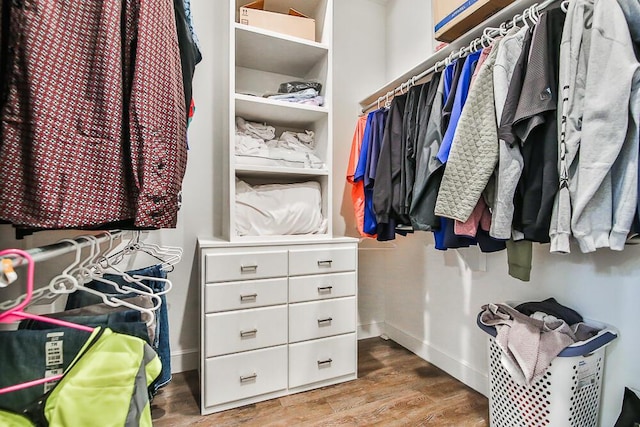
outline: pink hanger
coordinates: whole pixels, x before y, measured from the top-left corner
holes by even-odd
[[[76,324],[57,319],[50,318],[29,313],[22,311],[23,308],[28,305],[31,299],[33,292],[34,272],[35,268],[33,259],[29,253],[25,251],[17,249],[7,249],[0,252],[0,258],[8,256],[19,256],[23,258],[27,261],[27,287],[26,298],[16,306],[0,314],[0,323],[11,323],[20,320],[27,319],[31,319],[88,332],[93,332],[94,328]],[[60,379],[64,375],[57,375],[49,377],[35,380],[3,388],[0,388],[0,394],[7,393],[28,388],[33,386]]]

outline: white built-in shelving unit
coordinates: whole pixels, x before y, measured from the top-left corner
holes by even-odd
[[[214,201],[222,204],[222,224],[220,236],[199,238],[201,340],[200,361],[201,412],[207,414],[286,395],[355,379],[357,375],[357,239],[332,236],[332,32],[333,0],[266,0],[265,9],[285,13],[291,7],[316,20],[316,41],[311,41],[240,24],[237,19],[237,10],[251,0],[220,1],[221,13],[212,24],[216,27],[214,93],[222,108],[214,115],[216,153],[219,157],[215,176],[222,180],[221,196]],[[252,184],[289,183],[316,181],[321,185],[322,213],[329,223],[325,234],[237,236],[235,218],[236,178]],[[326,165],[320,169],[235,164],[235,116],[275,126],[277,135],[286,130],[315,132],[316,154]],[[268,92],[275,92],[283,81],[320,81],[325,102],[321,107],[289,103],[256,96]]]
[[[236,177],[251,184],[290,183],[316,180],[321,186],[323,216],[327,219],[327,230],[325,234],[298,236],[267,236],[272,241],[283,241],[316,238],[326,238],[332,235],[331,213],[332,209],[331,181],[332,155],[332,0],[268,0],[265,5],[267,10],[286,13],[291,7],[316,20],[316,41],[309,40],[238,23],[239,8],[250,2],[246,0],[230,0],[226,2],[228,21],[219,20],[217,24],[225,26],[227,43],[219,39],[220,60],[228,64],[223,92],[227,91],[221,102],[228,102],[223,127],[222,138],[215,143],[222,144],[224,175],[224,193],[222,215],[221,238],[237,242],[265,241],[265,236],[239,236],[236,231],[235,212]],[[308,169],[288,167],[268,167],[235,165],[235,116],[275,126],[277,136],[286,130],[302,132],[310,129],[315,135],[317,156],[325,163],[325,169]],[[280,84],[289,81],[309,81],[319,81],[322,85],[321,95],[326,99],[323,106],[304,105],[265,98],[260,95],[269,92],[276,92]]]

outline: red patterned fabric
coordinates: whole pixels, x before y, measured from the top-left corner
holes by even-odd
[[[0,219],[22,226],[49,228],[84,228],[112,222],[132,220],[136,227],[153,228],[175,227],[178,207],[178,198],[186,165],[186,132],[184,96],[179,51],[172,0],[69,1],[51,0],[16,0],[3,12],[10,13],[7,57],[0,60],[8,72],[0,80],[4,86],[0,116],[0,151],[3,165],[0,177]]]

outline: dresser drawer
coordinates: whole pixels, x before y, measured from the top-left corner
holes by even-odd
[[[249,308],[282,304],[286,304],[287,300],[287,278],[271,279],[213,284],[207,284],[205,291],[205,311],[208,313]]]
[[[357,278],[355,272],[350,272],[346,273],[341,273],[318,275],[293,277],[289,279],[289,302],[295,302],[310,301],[349,296],[355,295]]]
[[[344,335],[289,345],[289,388],[292,388],[341,376],[355,373],[356,367],[357,346],[355,333]]]
[[[340,299],[292,304],[289,307],[289,342],[295,342],[346,333],[355,331],[356,317],[356,308],[355,297],[349,297]]]
[[[257,250],[254,248],[244,250],[239,248],[237,252],[211,253],[206,254],[205,258],[206,270],[206,282],[220,282],[279,277],[287,276],[287,250]]]
[[[287,343],[287,306],[281,306],[253,309],[211,314],[206,314],[205,327],[205,340],[206,358],[235,352],[245,351]]]
[[[211,406],[285,389],[287,388],[287,345],[278,347],[207,359],[205,363],[204,383],[205,405]]]
[[[317,246],[312,248],[300,249],[293,249],[289,251],[289,275],[301,275],[336,272],[347,271],[352,271],[356,269],[357,255],[357,251],[353,245],[341,246],[337,247],[335,246]]]

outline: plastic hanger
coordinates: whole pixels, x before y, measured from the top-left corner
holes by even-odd
[[[114,236],[107,232],[110,238],[108,248],[96,261],[99,267],[101,279],[106,280],[102,275],[105,274],[107,269],[110,270],[109,274],[121,276],[126,281],[130,283],[134,283],[141,287],[143,292],[138,289],[133,289],[124,285],[121,290],[116,286],[120,285],[115,284],[117,290],[122,293],[128,293],[128,291],[135,292],[144,295],[156,294],[155,292],[141,281],[128,274],[127,272],[123,272],[110,262],[109,258],[105,255],[111,251],[113,247]]]
[[[93,236],[87,236],[93,241],[98,250],[98,256],[93,258],[92,264],[84,268],[86,271],[88,279],[98,281],[112,286],[118,293],[127,294],[133,292],[142,295],[154,296],[152,289],[141,282],[135,279],[125,272],[120,271],[117,267],[111,265],[100,249],[98,240]],[[111,274],[122,276],[128,283],[135,283],[140,286],[142,290],[128,287],[104,278],[103,275],[106,269],[105,266],[111,268],[116,272]],[[108,249],[104,252],[109,252],[113,246],[113,239],[110,233],[107,232],[110,236]],[[105,265],[101,264],[104,259]],[[159,298],[156,304],[160,303]]]
[[[109,256],[110,259],[114,259],[113,265],[115,265],[122,261],[126,255],[133,255],[135,252],[140,251],[144,252],[161,262],[161,268],[165,271],[173,271],[175,264],[181,261],[183,252],[182,248],[169,246],[160,246],[145,242],[140,240],[140,231],[135,231],[130,240],[123,249],[114,254]]]
[[[8,310],[0,314],[0,323],[11,323],[19,320],[28,319],[37,320],[52,324],[76,329],[89,332],[93,332],[94,328],[76,324],[57,319],[50,318],[22,311],[30,302],[33,294],[34,268],[33,258],[25,251],[17,249],[7,249],[0,252],[0,258],[11,256],[18,256],[24,258],[27,262],[27,288],[26,297],[19,304]]]
[[[25,299],[14,307],[0,314],[0,323],[11,323],[19,320],[28,319],[36,320],[58,326],[62,326],[87,332],[93,332],[94,328],[57,319],[50,318],[29,313],[22,311],[29,303],[33,294],[34,269],[34,260],[28,252],[17,249],[7,249],[0,252],[0,259],[9,256],[13,257],[17,256],[21,257],[27,261],[27,275],[26,279],[27,285],[27,290]],[[63,375],[62,374],[52,376],[18,384],[0,389],[0,394],[3,394],[24,389],[60,379]]]
[[[123,285],[122,289],[127,290],[152,297],[156,303],[156,304],[152,310],[158,309],[162,303],[160,296],[164,295],[172,289],[173,285],[169,279],[140,275],[131,275],[118,269],[116,266],[111,264],[107,256],[102,256],[100,260],[98,261],[103,269],[109,268],[113,271],[110,273],[122,276],[124,280],[130,283],[134,283],[146,290],[148,292],[141,292],[140,290]],[[164,290],[160,292],[155,291],[147,285],[143,283],[143,280],[165,282]],[[110,252],[113,246],[113,238],[109,232],[107,232],[111,238],[106,253]],[[167,249],[179,252],[180,256],[182,255],[182,249],[177,247],[167,247]],[[156,245],[155,244],[156,248],[162,248]],[[102,277],[101,280],[107,280]]]
[[[527,9],[529,18],[534,26],[537,25],[540,19],[540,14],[537,7],[539,5],[535,4],[533,5]],[[562,8],[562,3],[561,6]]]
[[[385,108],[389,109],[391,105],[391,103],[389,97],[389,93],[388,91],[385,97],[386,98],[385,103]]]
[[[99,297],[103,303],[112,307],[126,307],[149,315],[148,326],[153,322],[154,315],[153,311],[161,306],[157,304],[151,309],[144,308],[120,299],[114,296],[106,295],[103,293],[90,288],[86,287],[81,284],[90,276],[88,267],[82,265],[87,260],[80,262],[82,249],[76,240],[67,239],[65,240],[73,244],[76,249],[76,254],[75,261],[70,265],[59,275],[53,278],[49,284],[49,290],[53,295],[60,294],[69,294],[78,291],[89,293]],[[92,246],[90,257],[93,257],[95,249]],[[156,296],[156,301],[161,304],[161,299]],[[140,293],[138,290],[133,289],[131,290]]]

